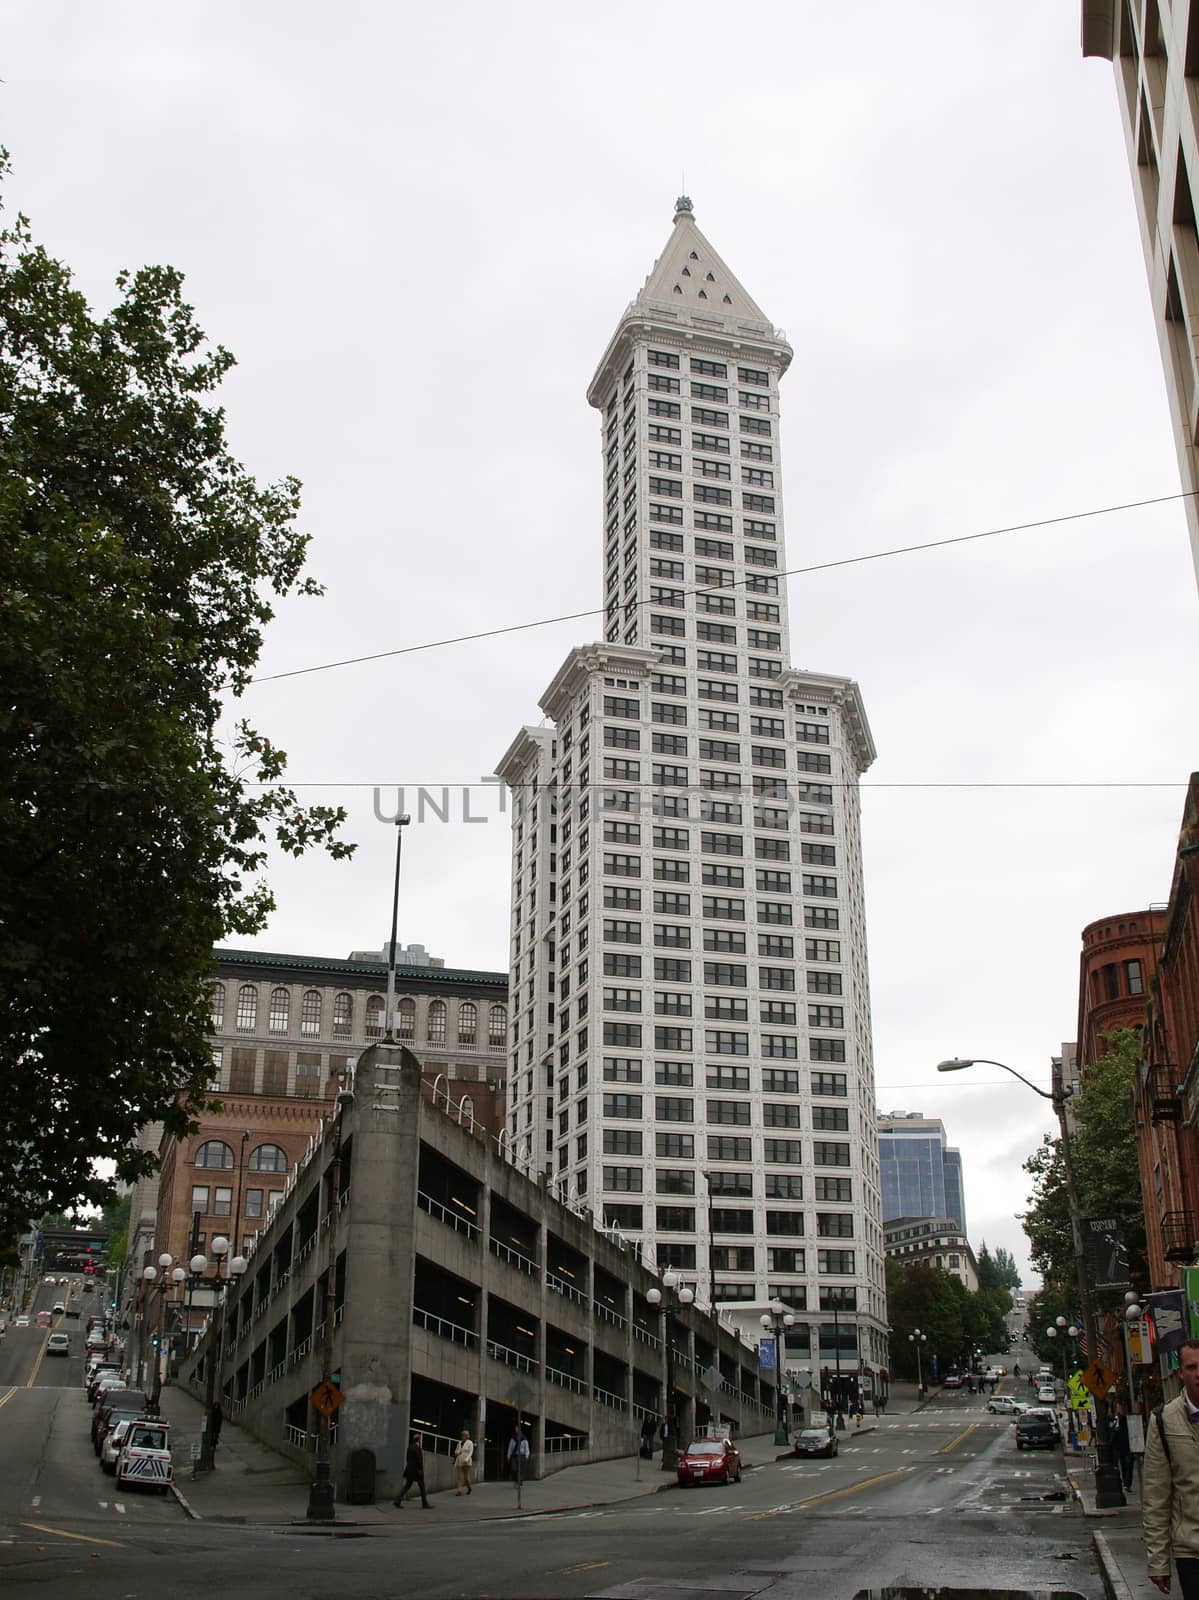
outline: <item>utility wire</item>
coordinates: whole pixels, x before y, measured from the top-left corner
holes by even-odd
[[[1001,535],[1055,526],[1100,516],[1174,502],[1199,494],[1197,490],[1112,505],[905,546],[788,569],[772,574],[777,577],[799,576],[997,537]],[[605,615],[607,606],[594,608],[426,642],[251,678],[248,682],[254,684],[276,681],[491,638]],[[741,587],[745,579],[731,584],[682,591],[690,595],[722,592],[729,588]],[[655,603],[646,599],[636,602],[639,607]]]

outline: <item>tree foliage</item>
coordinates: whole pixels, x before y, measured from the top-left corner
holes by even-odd
[[[65,267],[33,242],[26,218],[0,232],[0,989],[0,1062],[9,1090],[0,1141],[0,1236],[49,1209],[104,1201],[109,1190],[93,1163],[107,1157],[126,1180],[152,1168],[154,1157],[132,1147],[139,1127],[160,1118],[172,1134],[185,1133],[211,1076],[206,996],[217,941],[260,929],[273,902],[259,876],[271,839],[296,856],[314,845],[340,858],[353,848],[337,839],[342,810],[302,806],[281,782],[286,757],[244,721],[225,742],[219,731],[225,701],[246,689],[276,597],[320,591],[302,575],[308,537],[296,530],[298,482],[259,485],[227,451],[223,411],[209,400],[233,362],[224,348],[207,348],[174,268],[153,266],[118,276],[119,301],[106,316],[94,317]]]
[[[1133,1275],[1143,1272],[1145,1245],[1144,1219],[1132,1104],[1132,1094],[1140,1056],[1140,1034],[1135,1030],[1117,1030],[1107,1037],[1105,1055],[1087,1070],[1073,1105],[1077,1130],[1070,1141],[1081,1216],[1117,1216],[1128,1245]],[[1030,1243],[1030,1256],[1046,1284],[1075,1298],[1076,1264],[1060,1138],[1046,1137],[1023,1167],[1033,1180],[1030,1206],[1021,1219]],[[1119,1302],[1118,1290],[1107,1297],[1113,1305]]]
[[[980,1290],[1004,1289],[1014,1290],[1020,1287],[1020,1275],[1012,1253],[1001,1246],[991,1253],[984,1240],[979,1253],[977,1263]]]
[[[988,1352],[1006,1348],[1005,1316],[1011,1307],[1011,1297],[1003,1286],[971,1293],[955,1275],[924,1263],[905,1264],[890,1257],[886,1259],[888,1310],[892,1326],[891,1351],[894,1370],[899,1377],[916,1378],[917,1372],[914,1334],[917,1329],[925,1336],[920,1345],[924,1373],[929,1357],[935,1357],[944,1365],[968,1364],[975,1348]]]

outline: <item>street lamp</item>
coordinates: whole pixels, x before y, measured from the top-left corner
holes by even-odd
[[[979,1064],[995,1065],[1016,1078],[1035,1093],[1053,1104],[1059,1124],[1064,1174],[1076,1262],[1077,1282],[1084,1327],[1091,1352],[1099,1351],[1099,1328],[1086,1271],[1083,1249],[1081,1213],[1073,1164],[1071,1140],[1066,1108],[1072,1092],[1062,1086],[1047,1092],[1004,1063],[987,1058],[955,1058],[938,1063],[938,1072],[958,1071]],[[1096,1462],[1094,1475],[1097,1509],[1106,1509],[1126,1504],[1119,1469],[1113,1457],[1106,1398],[1094,1395],[1096,1426]]]
[[[761,1327],[769,1333],[773,1332],[777,1404],[776,1409],[776,1425],[774,1442],[776,1446],[786,1447],[789,1442],[789,1432],[786,1416],[786,1398],[783,1391],[782,1374],[782,1355],[785,1348],[782,1337],[785,1330],[793,1326],[796,1320],[793,1314],[787,1310],[781,1299],[776,1298],[770,1302],[770,1310],[760,1316]]]
[[[669,1268],[662,1276],[662,1284],[670,1298],[664,1300],[662,1291],[652,1287],[646,1294],[647,1301],[654,1306],[662,1305],[664,1313],[663,1330],[666,1364],[666,1401],[664,1412],[667,1429],[662,1451],[662,1470],[675,1470],[677,1463],[677,1409],[675,1405],[674,1351],[670,1330],[670,1312],[677,1307],[690,1305],[694,1299],[693,1290],[681,1285],[680,1273]]]
[[[834,1322],[835,1358],[835,1392],[832,1397],[835,1416],[835,1429],[843,1431],[845,1427],[844,1408],[844,1390],[841,1369],[841,1354],[838,1312],[843,1309],[849,1309],[845,1297],[849,1291],[831,1287],[822,1298],[822,1303],[832,1310]],[[858,1348],[856,1336],[854,1349]],[[834,1430],[830,1427],[830,1433]]]
[[[925,1393],[922,1372],[922,1357],[921,1346],[927,1342],[927,1335],[916,1327],[909,1335],[909,1342],[914,1344],[918,1375],[918,1394],[921,1398]]]
[[[218,1236],[211,1241],[211,1250],[215,1260],[216,1271],[214,1281],[217,1293],[216,1320],[210,1332],[210,1344],[206,1366],[205,1422],[201,1442],[201,1454],[195,1470],[210,1471],[214,1468],[214,1447],[212,1429],[212,1413],[215,1402],[217,1374],[223,1358],[224,1312],[228,1280],[241,1277],[247,1267],[247,1260],[239,1255],[230,1255],[231,1245],[228,1237]],[[198,1254],[190,1263],[194,1271],[205,1272],[209,1264],[206,1257]],[[222,1283],[222,1265],[225,1269]]]

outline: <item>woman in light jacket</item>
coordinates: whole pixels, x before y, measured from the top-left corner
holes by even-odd
[[[464,1491],[468,1496],[471,1492],[471,1473],[474,1451],[474,1443],[467,1428],[463,1428],[459,1442],[456,1447],[453,1459],[456,1479],[456,1495],[461,1496]]]

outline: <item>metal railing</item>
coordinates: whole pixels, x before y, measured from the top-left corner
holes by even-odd
[[[577,1450],[586,1450],[590,1448],[590,1435],[569,1436],[558,1436],[546,1437],[544,1444],[545,1454],[551,1454],[564,1453]]]
[[[626,1328],[628,1319],[615,1311],[604,1302],[598,1299],[593,1299],[593,1306],[594,1312],[600,1320],[606,1321],[619,1328]]]
[[[292,1366],[298,1365],[310,1351],[313,1341],[311,1334],[291,1350],[289,1359]]]
[[[656,1336],[650,1333],[635,1321],[632,1326],[634,1338],[644,1343],[652,1349],[661,1349],[661,1340]]]
[[[471,1222],[423,1191],[417,1191],[417,1206],[449,1227],[465,1234],[472,1242],[478,1235],[480,1230],[477,1224]]]
[[[470,1349],[478,1345],[478,1336],[474,1331],[440,1317],[419,1307],[413,1307],[413,1321],[419,1326],[439,1336]]]
[[[622,1412],[627,1409],[627,1403],[623,1397],[604,1389],[597,1385],[593,1385],[593,1396],[596,1401],[608,1407]]]
[[[584,1395],[587,1387],[583,1381],[559,1369],[553,1368],[547,1365],[544,1370],[547,1380],[557,1385]]]
[[[534,1372],[536,1365],[536,1361],[516,1350],[489,1339],[487,1343],[487,1353],[493,1359],[515,1367],[519,1370],[528,1373]]]
[[[545,1285],[555,1292],[582,1305],[586,1305],[586,1296],[579,1290],[547,1269],[545,1276]]]
[[[540,1274],[540,1268],[538,1263],[522,1253],[510,1248],[492,1237],[490,1241],[490,1249],[498,1258],[522,1272],[536,1279]]]

